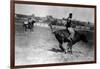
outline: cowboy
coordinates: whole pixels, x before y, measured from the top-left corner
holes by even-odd
[[[66,29],[67,29],[70,34],[68,38],[70,41],[73,40],[74,36],[75,33],[74,28],[71,27],[72,21],[72,13],[69,13],[69,15],[67,19]]]

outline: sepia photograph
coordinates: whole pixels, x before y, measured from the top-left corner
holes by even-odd
[[[92,62],[95,62],[95,35],[95,13],[95,8],[93,7],[75,6],[65,5],[67,6],[53,5],[38,4],[32,3],[34,4],[15,3],[14,14],[15,12],[14,18],[15,36],[14,34],[15,40],[15,66],[25,65],[29,65],[52,64],[57,64],[62,63],[66,64],[71,63]]]

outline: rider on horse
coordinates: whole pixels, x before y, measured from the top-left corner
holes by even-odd
[[[75,32],[73,28],[71,27],[72,21],[72,13],[69,13],[69,17],[67,19],[66,28],[70,34],[68,38],[70,41],[73,40]]]

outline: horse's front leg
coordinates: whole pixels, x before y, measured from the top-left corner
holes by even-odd
[[[24,25],[24,30],[27,31],[27,29]]]
[[[66,53],[66,52],[62,45],[64,43],[59,43],[59,46],[62,51],[64,51],[65,55]]]

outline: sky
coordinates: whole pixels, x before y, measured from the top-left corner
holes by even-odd
[[[15,13],[18,14],[24,14],[28,15],[35,14],[35,16],[44,17],[48,15],[51,15],[56,18],[64,18],[62,17],[67,18],[69,14],[69,13],[73,13],[73,19],[82,21],[89,22],[87,21],[94,23],[94,8],[89,8],[75,7],[69,7],[65,6],[67,7],[59,6],[54,6],[40,5],[36,5],[22,4],[15,4]]]

